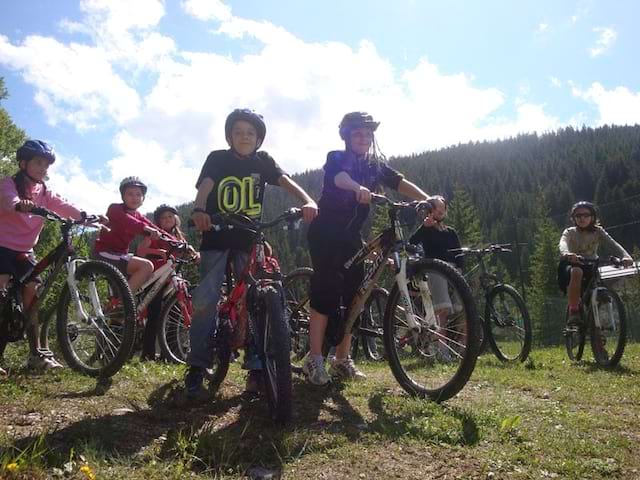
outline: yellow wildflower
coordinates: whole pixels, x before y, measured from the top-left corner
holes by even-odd
[[[80,472],[84,473],[84,474],[88,480],[95,480],[96,476],[90,466],[86,465],[85,465],[80,468]]]
[[[5,468],[9,471],[12,472],[18,469],[19,467],[17,463],[13,462],[8,464],[7,464]]]

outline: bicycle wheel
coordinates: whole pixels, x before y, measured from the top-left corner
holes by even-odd
[[[77,267],[75,279],[79,305],[73,300],[68,282],[64,286],[60,296],[56,326],[58,340],[61,351],[66,362],[72,369],[91,376],[109,377],[117,373],[130,356],[133,346],[136,328],[134,300],[125,278],[114,266],[98,261],[88,261]]]
[[[383,334],[384,315],[389,292],[382,288],[375,288],[371,293],[365,305],[361,320],[361,326],[367,330],[359,335],[362,340],[362,348],[367,359],[375,361],[379,361],[385,358]]]
[[[294,364],[301,363],[310,348],[309,339],[309,322],[310,316],[309,293],[310,280],[313,273],[313,269],[308,267],[302,267],[294,270],[287,275],[283,283],[286,304],[285,306],[291,332],[291,359]]]
[[[397,284],[393,288],[389,296],[384,319],[384,339],[385,349],[392,372],[403,389],[412,395],[426,397],[438,402],[446,400],[457,394],[468,381],[474,369],[479,351],[480,327],[471,291],[463,277],[447,263],[434,259],[425,259],[418,262],[410,262],[407,266],[410,302],[414,314],[413,319],[419,327],[418,332],[412,329],[407,319],[407,312]],[[449,306],[445,307],[442,292],[446,292],[450,300]],[[440,297],[435,299],[431,292],[440,291]],[[435,309],[433,299],[437,303]]]
[[[163,358],[174,363],[179,363],[184,364],[190,347],[189,328],[185,323],[183,312],[183,307],[179,301],[177,292],[173,292],[165,302],[162,309],[158,340]]]
[[[619,297],[615,292],[604,287],[599,287],[596,292],[597,298],[598,317],[600,328],[596,327],[593,309],[589,309],[589,323],[592,327],[591,334],[591,345],[595,361],[600,365],[606,367],[616,366],[621,360],[626,344],[626,314],[624,305]]]
[[[525,361],[531,351],[532,337],[532,330],[531,323],[525,303],[517,290],[511,286],[502,284],[494,287],[488,294],[485,310],[486,330],[486,338],[498,359],[505,362]]]
[[[272,285],[258,291],[258,313],[257,317],[258,331],[262,333],[261,341],[258,346],[264,364],[263,375],[270,411],[277,424],[285,424],[291,419],[292,407],[292,378],[290,353],[291,341],[289,329],[285,318],[283,296],[281,290]]]
[[[566,327],[564,331],[566,351],[570,360],[578,362],[582,359],[586,340],[585,329],[584,325],[581,324],[571,328]],[[569,314],[568,307],[565,316],[565,326],[568,322]]]

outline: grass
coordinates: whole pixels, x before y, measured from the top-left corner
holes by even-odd
[[[481,357],[470,383],[456,398],[440,405],[406,396],[398,387],[384,362],[361,364],[369,378],[364,382],[315,388],[298,379],[294,382],[295,416],[292,425],[284,430],[275,428],[269,419],[264,401],[242,398],[243,371],[235,364],[215,402],[186,410],[174,407],[170,399],[184,372],[179,366],[133,362],[117,376],[110,391],[105,396],[93,396],[94,381],[69,371],[34,376],[15,368],[8,379],[0,381],[0,478],[125,478],[130,479],[241,478],[253,468],[264,467],[286,478],[494,478],[517,479],[552,478],[618,479],[640,478],[640,457],[636,454],[640,438],[640,417],[637,407],[640,403],[640,344],[629,345],[620,368],[604,371],[589,361],[572,365],[561,348],[537,349],[526,363],[507,367],[489,355]],[[21,352],[12,351],[7,363],[18,366]]]

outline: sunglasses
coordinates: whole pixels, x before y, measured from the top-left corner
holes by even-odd
[[[578,219],[583,218],[591,218],[593,215],[590,213],[580,213],[574,215],[574,218]]]

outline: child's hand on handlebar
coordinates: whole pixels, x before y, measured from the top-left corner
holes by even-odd
[[[191,217],[197,229],[202,232],[211,230],[212,225],[210,217],[206,212],[201,211],[197,211],[192,213]]]
[[[365,204],[369,204],[371,201],[371,191],[367,188],[361,185],[356,193],[356,198],[359,203]]]
[[[36,205],[30,200],[21,200],[16,204],[15,209],[18,211],[23,213],[27,213],[31,211]]]
[[[568,262],[574,265],[580,263],[580,257],[577,255],[573,253],[567,253],[565,257]]]
[[[622,261],[624,267],[627,268],[634,266],[634,262],[632,258],[623,258]]]
[[[308,224],[318,215],[318,208],[317,204],[313,201],[312,201],[302,206],[303,221]]]
[[[144,232],[150,236],[154,240],[159,238],[161,234],[160,233],[158,230],[148,226],[145,226],[144,228]]]

